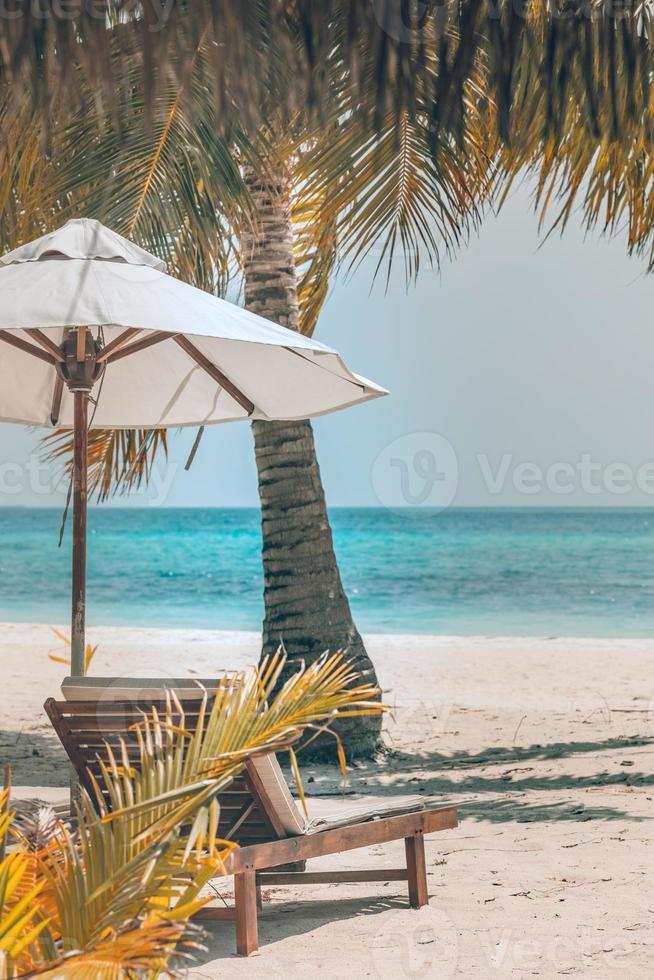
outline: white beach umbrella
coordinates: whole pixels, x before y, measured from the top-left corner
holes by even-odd
[[[336,351],[167,275],[162,261],[94,220],[75,219],[56,231],[0,257],[0,420],[39,426],[71,427],[75,430],[73,549],[72,673],[83,673],[86,576],[86,461],[89,398],[94,401],[93,426],[99,428],[154,428],[192,426],[239,420],[292,420],[318,416],[386,394],[385,390],[350,371]]]

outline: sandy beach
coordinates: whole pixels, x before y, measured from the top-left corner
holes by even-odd
[[[408,910],[402,883],[269,889],[260,923],[261,954],[247,961],[235,959],[233,930],[227,923],[211,927],[206,951],[190,971],[191,977],[260,979],[302,975],[310,956],[312,973],[325,977],[490,978],[525,977],[651,978],[654,952],[654,889],[651,878],[654,759],[654,642],[646,640],[397,636],[375,636],[366,639],[392,712],[386,717],[382,759],[351,770],[347,799],[414,793],[462,804],[460,828],[432,836],[427,843],[431,905],[419,912]],[[65,797],[66,761],[41,708],[46,697],[56,694],[66,669],[47,658],[60,645],[46,626],[0,625],[4,688],[0,720],[0,758],[12,764],[19,795]],[[91,630],[89,640],[100,645],[92,668],[96,675],[205,676],[255,663],[259,638],[253,633],[104,628]],[[336,768],[304,766],[305,787],[315,807],[328,798],[331,810],[341,796]],[[401,845],[373,848],[377,865],[395,867],[402,856]],[[355,851],[338,859],[338,867],[361,867],[366,856]]]

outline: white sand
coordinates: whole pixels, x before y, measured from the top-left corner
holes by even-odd
[[[654,974],[654,887],[652,880],[652,832],[654,765],[654,642],[634,640],[372,636],[366,640],[394,713],[386,719],[387,759],[352,771],[349,792],[373,796],[419,792],[441,799],[463,802],[460,828],[427,839],[431,906],[418,912],[407,909],[401,883],[270,890],[260,922],[261,954],[247,961],[233,958],[234,932],[229,924],[211,926],[207,953],[190,975],[208,978],[291,978],[308,976],[362,978],[481,978],[578,976],[608,980],[649,980]],[[45,626],[1,625],[0,652],[4,670],[0,741],[1,762],[11,761],[23,796],[58,794],[66,781],[65,760],[40,708],[45,697],[56,693],[65,669],[46,657],[58,644]],[[91,634],[100,643],[94,674],[181,676],[191,668],[200,677],[256,662],[258,639],[255,634],[105,628]],[[315,797],[338,796],[338,774],[329,767],[305,767],[305,789]],[[371,854],[352,852],[336,860],[323,859],[314,866],[369,867]],[[371,848],[377,866],[398,866],[402,859],[402,845]]]

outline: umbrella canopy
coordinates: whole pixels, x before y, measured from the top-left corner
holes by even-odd
[[[350,372],[336,351],[170,277],[159,259],[92,219],[73,219],[60,229],[0,257],[0,420],[40,426],[72,427],[74,431],[73,493],[72,674],[84,673],[86,586],[87,440],[89,399],[94,399],[93,426],[100,428],[155,428],[200,425],[244,419],[291,420],[317,416],[385,394],[385,390]]]
[[[323,414],[385,394],[384,390],[350,371],[336,351],[167,275],[162,261],[96,221],[75,218],[60,229],[0,257],[0,339],[5,340],[0,371],[0,420],[43,426],[73,426],[73,396],[55,377],[54,360],[69,328],[88,327],[100,361],[92,392],[98,402],[93,420],[94,428],[162,428],[214,423],[244,419],[302,419]],[[47,356],[31,361],[25,355],[27,343]]]

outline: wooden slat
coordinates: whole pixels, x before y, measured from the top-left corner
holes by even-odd
[[[64,380],[57,375],[54,382],[50,419],[52,425],[57,426],[59,422],[61,411],[61,406],[64,388]]]
[[[4,330],[0,330],[0,340],[8,344],[49,364],[54,365],[55,363],[53,356],[39,347],[31,344],[19,336],[10,333]]]
[[[103,716],[101,715],[95,718],[86,718],[80,719],[75,716],[64,715],[61,717],[65,717],[72,730],[79,734],[94,733],[111,733],[119,733],[130,739],[136,739],[135,732],[128,729],[144,720],[142,715],[125,715],[121,717],[117,715]],[[198,717],[186,714],[185,722],[195,730]]]
[[[65,359],[60,347],[49,337],[39,329],[35,328],[28,328],[24,331],[45,350],[51,354],[55,361],[63,363]]]
[[[86,343],[87,327],[83,326],[77,327],[76,354],[76,359],[78,363],[84,362],[86,358]]]
[[[410,905],[414,908],[420,908],[429,902],[427,885],[424,840],[423,832],[418,832],[405,838],[405,847],[407,863]]]
[[[246,871],[235,876],[234,883],[236,915],[236,938],[237,952],[241,955],[247,956],[254,952],[258,949],[258,940],[256,878],[254,871]]]
[[[92,788],[87,773],[86,760],[80,752],[73,734],[70,729],[65,718],[63,718],[57,709],[57,702],[50,697],[44,704],[44,708],[72,763],[81,780],[89,792],[92,793]]]
[[[208,921],[236,921],[237,915],[235,907],[225,907],[208,905],[204,907],[193,916],[193,920]]]
[[[178,334],[173,337],[174,341],[208,374],[251,416],[255,407],[253,402],[214,364],[184,335]]]
[[[167,339],[174,335],[169,332],[159,331],[153,331],[143,338],[117,350],[110,354],[107,361],[110,364],[123,358],[142,351]]]
[[[374,869],[315,872],[257,872],[257,881],[261,886],[272,885],[305,885],[339,883],[351,883],[406,881],[409,873],[405,867],[400,869]]]
[[[257,847],[244,847],[232,852],[225,860],[227,874],[237,874],[247,870],[261,870],[292,862],[387,842],[413,835],[417,832],[430,833],[453,828],[458,825],[456,807],[444,807],[400,815],[318,833],[274,841]]]
[[[99,363],[105,362],[110,355],[126,346],[130,340],[141,332],[140,328],[128,328],[117,337],[102,348],[97,357]]]
[[[232,840],[239,829],[252,814],[256,807],[255,801],[250,798],[243,804],[228,830],[221,835],[227,840]],[[220,811],[221,819],[225,814],[225,805],[221,797]]]
[[[115,714],[119,716],[126,713],[137,713],[144,710],[149,714],[154,707],[159,711],[165,710],[167,704],[166,700],[134,700],[130,699],[120,700],[101,700],[97,699],[87,701],[79,700],[61,701],[57,702],[63,715],[87,715],[94,717],[105,714]],[[185,714],[198,713],[201,703],[201,698],[186,699],[180,698]]]

